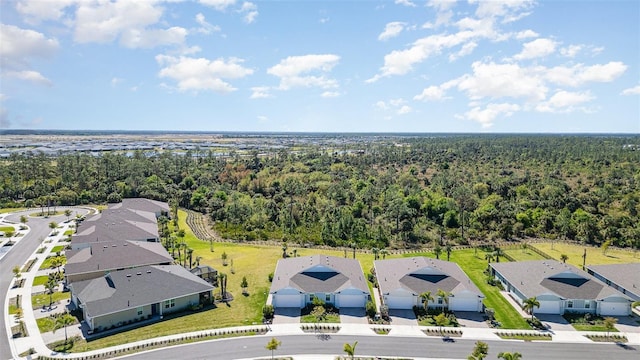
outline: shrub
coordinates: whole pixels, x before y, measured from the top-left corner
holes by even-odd
[[[370,318],[374,318],[377,312],[376,306],[375,305],[372,301],[368,301],[366,304],[366,308],[365,308],[367,316]]]

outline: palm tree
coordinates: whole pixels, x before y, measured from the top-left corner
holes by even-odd
[[[64,328],[65,334],[65,345],[68,341],[67,330],[67,326],[71,325],[75,323],[75,317],[74,317],[67,312],[66,312],[60,316],[56,317],[55,322],[55,324],[53,332],[58,329],[63,328]]]
[[[52,302],[52,296],[55,291],[58,284],[57,278],[56,278],[55,274],[51,273],[50,275],[49,273],[48,279],[45,285],[46,290],[49,292],[50,300],[49,304],[49,308],[51,308]]]
[[[20,218],[20,224],[21,222],[24,226],[28,221],[28,220],[27,216],[23,215],[21,215]]]
[[[567,259],[568,261],[568,256],[565,254],[561,254],[560,259],[563,263],[566,263]]]
[[[70,216],[71,216],[72,212],[70,209],[66,209],[64,212],[65,216],[67,217],[67,221],[68,221]]]
[[[441,289],[438,289],[437,292],[437,296],[442,299],[444,304],[443,309],[445,306],[448,310],[450,292],[449,293]]]
[[[356,346],[357,346],[358,342],[357,341],[353,343],[353,345],[346,343],[344,344],[343,351],[352,359],[354,358]]]
[[[512,353],[510,352],[501,352],[496,356],[500,359],[507,360],[518,360],[522,359],[522,354],[517,352]]]
[[[15,266],[14,266],[12,271],[13,271],[14,276],[18,279],[21,277],[21,268],[17,265]]]
[[[374,247],[372,248],[372,252],[374,255],[374,260],[378,260],[379,256],[379,254],[380,250],[376,247]]]
[[[382,255],[383,259],[386,259],[386,257],[389,253],[390,252],[386,249],[381,249],[380,251],[380,255]]]
[[[445,250],[447,254],[447,261],[450,261],[450,256],[452,251],[452,247],[451,244],[447,243],[445,246]]]
[[[537,297],[530,297],[532,298],[525,299],[523,302],[523,309],[526,311],[530,312],[531,316],[531,320],[533,320],[534,316],[534,308],[539,308],[540,306],[540,302],[535,298]]]
[[[442,253],[442,249],[440,245],[436,245],[433,250],[434,253],[436,257],[436,259],[439,259],[440,254]]]
[[[273,352],[278,349],[278,348],[281,344],[280,340],[279,342],[274,336],[268,343],[267,342],[266,349],[271,351],[272,360],[274,357]]]
[[[494,254],[489,252],[488,251],[485,255],[485,260],[489,261],[487,262],[489,263],[493,260]]]
[[[423,303],[423,306],[425,310],[428,308],[428,303],[429,301],[433,301],[434,299],[430,291],[428,291],[420,294],[420,297]]]
[[[504,256],[504,253],[501,248],[497,247],[496,247],[493,254],[494,254],[495,260],[496,262],[500,262],[500,256]]]
[[[60,273],[60,272],[59,268],[66,263],[66,258],[63,256],[56,256],[52,258],[50,263],[52,268],[56,268],[56,271],[59,275]]]
[[[49,228],[53,230],[55,230],[58,226],[58,224],[57,223],[52,221],[52,222],[49,223]]]

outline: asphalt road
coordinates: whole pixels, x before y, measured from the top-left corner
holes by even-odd
[[[472,352],[475,341],[457,339],[455,343],[444,343],[441,339],[408,337],[382,336],[346,336],[332,335],[325,339],[310,335],[277,336],[282,345],[273,354],[277,356],[304,354],[344,355],[343,344],[357,341],[356,354],[372,356],[399,356],[427,358],[466,359]],[[487,358],[496,358],[499,352],[521,352],[523,359],[560,359],[564,360],[613,359],[619,360],[630,359],[637,360],[640,356],[640,351],[635,347],[623,347],[613,344],[574,344],[543,342],[501,341],[485,341],[489,346],[489,354]],[[127,359],[145,360],[174,359],[233,359],[270,358],[271,353],[264,348],[271,337],[254,336],[195,343],[141,353],[125,357]]]
[[[9,252],[4,255],[0,261],[0,303],[4,308],[4,301],[13,277],[12,268],[17,265],[21,266],[30,258],[50,232],[49,223],[53,221],[58,222],[66,221],[68,219],[63,214],[46,218],[38,217],[29,217],[27,224],[31,229],[28,234],[18,241]],[[0,359],[12,359],[9,341],[7,337],[7,327],[4,316],[0,316]],[[5,216],[7,221],[8,220],[19,224],[20,215],[29,214],[40,211],[36,209],[31,209]],[[82,214],[86,214],[88,210],[80,208],[69,208],[73,211]],[[58,211],[66,209],[66,207],[57,207]]]

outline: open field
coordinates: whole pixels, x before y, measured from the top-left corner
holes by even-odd
[[[517,261],[542,260],[544,260],[544,257],[528,249],[506,249],[508,250],[503,250],[504,253],[510,256],[516,260]]]
[[[586,263],[588,265],[611,264],[640,262],[640,252],[613,248],[609,248],[605,255],[600,247],[585,246],[568,243],[554,243],[538,243],[531,245],[551,256],[555,259],[560,260],[560,256],[564,254],[568,256],[567,263],[571,264],[580,268],[582,267],[582,258],[585,248],[587,252]]]

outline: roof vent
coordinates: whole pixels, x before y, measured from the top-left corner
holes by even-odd
[[[142,273],[141,272],[137,272],[137,275],[142,275]]]
[[[146,273],[149,274],[151,273],[151,270],[147,270]]]
[[[126,277],[128,278],[132,276],[131,274],[127,274]]]

